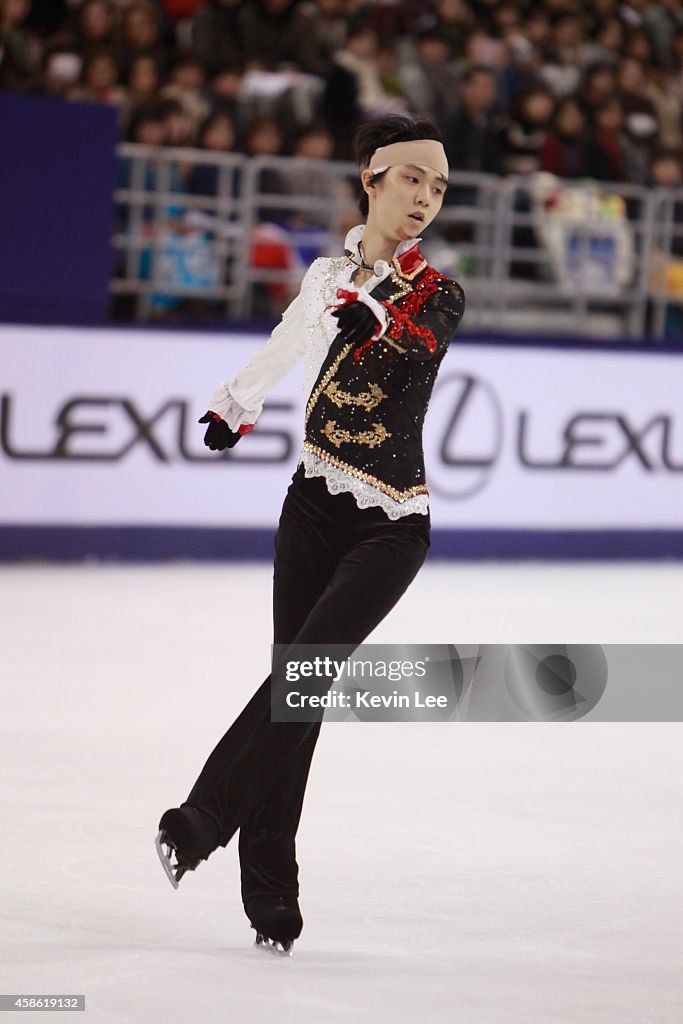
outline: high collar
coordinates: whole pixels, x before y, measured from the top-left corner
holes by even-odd
[[[403,270],[411,271],[414,265],[418,265],[425,260],[419,250],[419,244],[423,238],[419,237],[399,242],[394,251],[393,259],[397,261]],[[346,236],[344,245],[345,253],[361,261],[360,242],[363,237],[366,225],[361,224],[350,229]],[[390,266],[385,260],[381,259],[374,262],[374,271],[377,276],[382,276]]]

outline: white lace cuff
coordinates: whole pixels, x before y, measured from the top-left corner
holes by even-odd
[[[232,431],[236,431],[241,424],[254,424],[262,410],[262,404],[253,412],[245,409],[235,400],[226,383],[220,383],[209,401],[208,409],[219,414]]]

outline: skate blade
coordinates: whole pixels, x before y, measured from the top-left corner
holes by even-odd
[[[254,947],[272,955],[288,957],[292,957],[293,953],[293,940],[283,943],[277,940],[272,940],[258,932],[254,943]]]
[[[179,877],[174,872],[178,867],[177,863],[174,865],[171,860],[171,854],[174,850],[173,846],[169,843],[165,831],[159,831],[155,841],[156,850],[165,873],[172,885],[174,889],[178,889],[178,881]],[[164,851],[161,844],[165,844],[168,848],[168,852]]]

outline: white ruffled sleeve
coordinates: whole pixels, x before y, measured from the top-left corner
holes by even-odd
[[[255,423],[261,413],[267,392],[288,373],[305,351],[307,340],[306,326],[304,317],[306,284],[310,271],[310,267],[304,276],[299,293],[283,313],[281,322],[275,327],[266,343],[254,356],[245,368],[228,381],[220,384],[210,400],[208,408],[219,415],[234,432],[242,425]]]

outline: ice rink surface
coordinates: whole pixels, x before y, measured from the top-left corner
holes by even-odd
[[[434,1024],[678,1024],[683,1018],[683,843],[681,725],[664,723],[326,723],[316,748],[298,840],[304,930],[289,960],[258,951],[240,902],[236,839],[171,889],[153,849],[160,813],[183,799],[215,743],[269,671],[271,566],[165,564],[157,566],[16,566],[0,568],[3,704],[0,732],[4,801],[0,866],[2,947],[0,993],[86,995],[85,1021],[270,1024]],[[675,564],[432,563],[425,566],[404,598],[368,641],[424,643],[681,643],[683,567]],[[33,1012],[30,1021],[54,1020],[54,1014]]]

